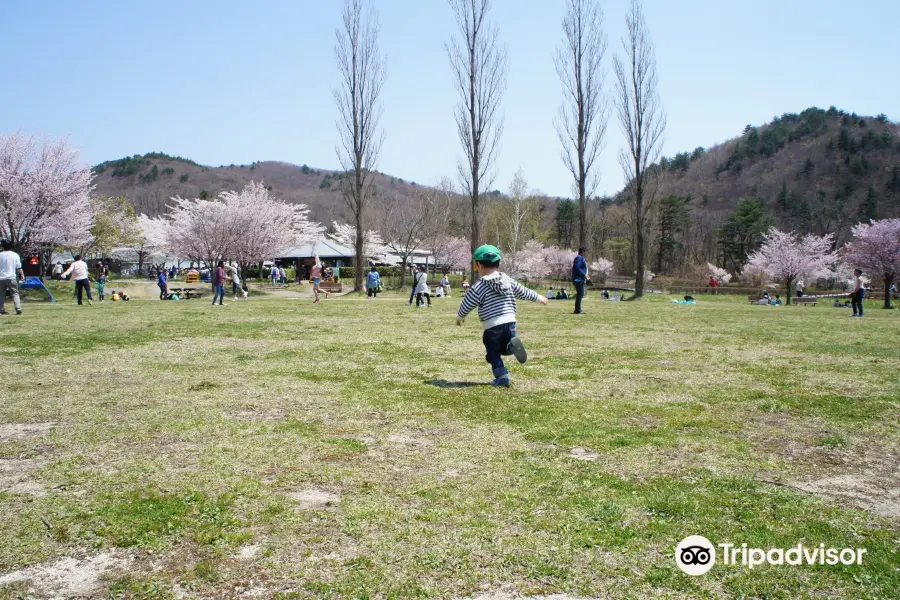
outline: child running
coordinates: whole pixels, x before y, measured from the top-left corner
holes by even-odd
[[[486,350],[486,360],[491,365],[494,378],[492,385],[498,387],[510,387],[509,373],[503,362],[502,356],[514,355],[521,364],[527,361],[527,354],[521,339],[517,337],[516,324],[516,298],[540,302],[547,306],[548,299],[523,286],[499,270],[502,255],[499,249],[490,245],[484,245],[475,250],[474,259],[480,278],[465,295],[457,315],[457,325],[461,326],[469,313],[477,307],[479,316],[483,329],[483,340]]]
[[[322,265],[317,253],[315,256],[315,263],[311,270],[311,276],[313,280],[314,303],[320,302],[319,294],[323,292],[327,300],[329,293],[320,289],[322,270]]]

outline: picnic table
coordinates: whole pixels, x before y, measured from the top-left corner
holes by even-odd
[[[207,291],[196,288],[175,288],[169,287],[169,294],[176,294],[182,299],[186,299],[199,298],[203,296]]]

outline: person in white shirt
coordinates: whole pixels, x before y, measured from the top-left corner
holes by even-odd
[[[55,280],[60,280],[63,269],[61,263],[57,262],[54,266],[52,272],[52,278]]]
[[[239,273],[239,268],[237,262],[233,261],[229,268],[234,298],[235,302],[238,298],[238,294],[242,294],[245,299],[249,292],[242,290],[241,281]]]
[[[6,315],[4,308],[6,293],[9,292],[12,298],[17,316],[22,314],[20,297],[18,291],[18,284],[24,282],[24,275],[20,256],[16,253],[12,251],[12,243],[7,240],[2,240],[2,252],[0,252],[0,315]]]
[[[88,271],[88,267],[81,255],[76,255],[75,260],[70,266],[62,275],[63,279],[71,275],[70,279],[75,281],[77,297],[77,304],[82,306],[83,291],[86,291],[88,304],[92,306],[92,298]]]

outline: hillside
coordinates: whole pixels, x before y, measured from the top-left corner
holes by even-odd
[[[341,173],[274,161],[258,162],[248,165],[234,165],[215,167],[203,166],[191,160],[159,153],[150,153],[101,163],[93,168],[98,195],[125,196],[135,208],[136,212],[156,216],[164,212],[168,199],[176,195],[184,197],[216,197],[221,191],[239,189],[251,181],[260,181],[271,187],[273,192],[287,201],[308,204],[313,220],[327,223],[333,220],[348,220],[348,212],[339,191]],[[397,196],[412,196],[418,184],[378,173],[373,184],[380,192]]]
[[[660,161],[666,173],[660,195],[691,196],[694,217],[701,216],[715,227],[722,224],[741,198],[760,198],[778,227],[819,234],[835,232],[839,243],[847,239],[850,227],[861,219],[900,217],[900,139],[897,125],[882,115],[872,118],[849,114],[833,107],[828,110],[810,108],[800,113],[787,113],[762,126],[747,126],[741,136],[708,149],[700,148]]]

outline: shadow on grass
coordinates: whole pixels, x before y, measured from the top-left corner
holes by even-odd
[[[469,388],[489,386],[490,384],[486,383],[466,382],[453,382],[441,379],[434,380],[428,380],[423,383],[441,388],[456,389],[464,389]]]

